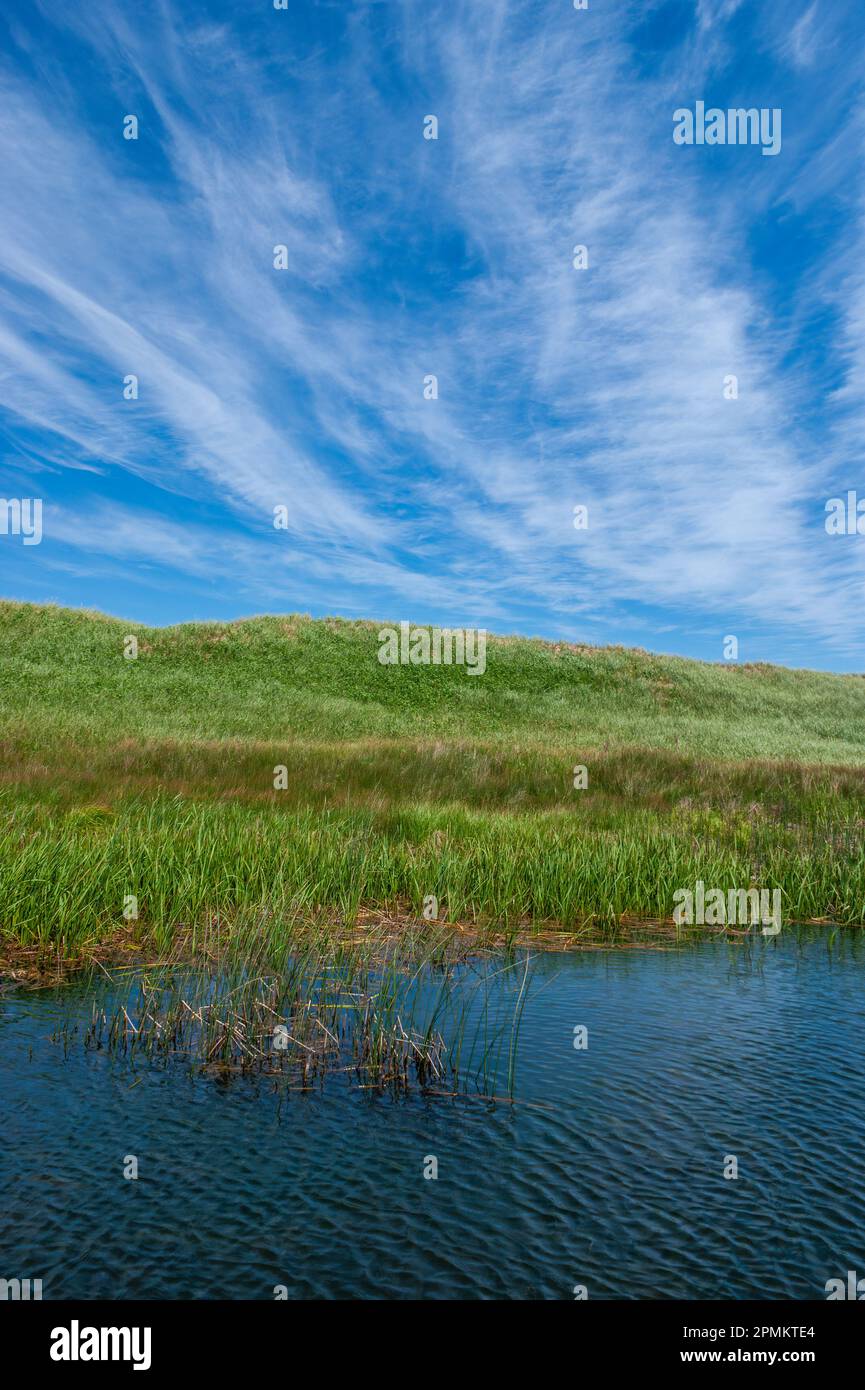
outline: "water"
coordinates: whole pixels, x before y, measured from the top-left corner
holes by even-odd
[[[601,951],[536,957],[520,1034],[515,1103],[384,1096],[354,1088],[344,1074],[329,1077],[321,1093],[285,1093],[273,1080],[192,1076],[185,1067],[136,1065],[73,1041],[66,1052],[50,1036],[65,1018],[89,1022],[93,990],[5,994],[0,1001],[0,1277],[42,1278],[44,1298],[271,1298],[280,1284],[292,1298],[572,1298],[575,1285],[586,1285],[589,1298],[823,1298],[826,1279],[865,1269],[865,1070],[862,1059],[865,988],[865,945],[857,937],[785,931],[779,939],[706,944],[679,951]],[[138,1158],[139,1179],[123,1179],[125,1155]],[[588,1027],[588,1050],[574,1050],[574,1027]],[[737,1156],[739,1177],[724,1180],[725,1155]],[[422,1176],[429,1156],[438,1159],[438,1179]]]

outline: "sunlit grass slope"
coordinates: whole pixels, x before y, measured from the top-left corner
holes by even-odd
[[[840,676],[759,665],[707,664],[620,648],[586,648],[515,638],[488,638],[487,669],[483,676],[469,676],[461,667],[385,666],[377,662],[379,623],[263,617],[227,624],[193,624],[155,630],[87,612],[0,602],[0,705],[5,725],[18,737],[28,732],[37,748],[45,734],[103,744],[125,739],[253,740],[273,743],[294,738],[328,742],[372,738],[454,738],[533,747],[640,746],[732,758],[752,757],[855,764],[865,763],[865,681],[859,676]],[[136,662],[122,659],[125,635],[136,635],[140,653]]]
[[[153,629],[81,611],[3,603],[0,607],[0,722],[3,758],[0,797],[0,927],[7,941],[34,942],[69,951],[128,929],[167,947],[176,931],[215,914],[353,913],[361,906],[418,911],[429,894],[452,920],[552,921],[571,927],[633,916],[669,917],[674,888],[703,881],[723,887],[782,887],[786,917],[865,921],[865,683],[863,679],[764,666],[710,665],[620,648],[595,649],[514,638],[488,638],[485,674],[471,677],[462,667],[380,665],[377,623],[286,617]],[[121,907],[130,894],[139,899],[138,923],[124,927]],[[588,787],[574,789],[575,766],[586,766]],[[138,639],[138,659],[123,656],[128,636]]]

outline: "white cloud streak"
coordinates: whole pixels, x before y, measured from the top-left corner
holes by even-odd
[[[399,97],[385,99],[380,7],[362,7],[348,19],[350,40],[341,56],[311,50],[292,65],[278,38],[244,48],[230,23],[194,24],[165,2],[155,26],[110,3],[61,19],[88,40],[118,94],[114,125],[97,133],[67,90],[50,112],[20,76],[4,75],[0,151],[16,196],[0,217],[0,262],[9,320],[0,337],[0,402],[27,431],[52,431],[46,465],[125,470],[155,489],[153,510],[136,526],[134,509],[105,500],[98,526],[72,522],[65,502],[54,511],[58,541],[162,562],[192,576],[237,572],[252,598],[301,591],[327,606],[369,599],[371,613],[408,605],[517,628],[522,613],[548,613],[547,629],[581,620],[613,639],[624,614],[659,609],[647,622],[686,630],[734,616],[849,648],[863,633],[849,600],[858,581],[859,557],[826,544],[819,517],[829,479],[791,424],[790,400],[802,387],[749,260],[749,205],[707,203],[694,151],[672,147],[672,112],[723,59],[739,0],[701,0],[696,31],[659,73],[634,78],[629,29],[642,7],[606,12],[451,0],[401,6],[387,52],[400,71]],[[733,187],[760,215],[798,175],[736,148]],[[864,400],[865,370],[854,346],[865,320],[860,280],[846,311],[847,374],[838,407]],[[171,493],[224,509],[217,529],[157,520],[158,498]],[[119,138],[121,109],[134,90],[146,109],[139,148]],[[816,5],[795,23],[787,61],[807,67]],[[268,513],[288,502],[294,550],[275,552]],[[161,166],[146,179],[135,164],[143,141],[158,141]],[[141,400],[123,404],[119,382],[127,371],[140,375]],[[590,505],[590,530],[576,533],[570,520],[575,502]],[[290,271],[274,272],[270,255],[275,242],[289,246]],[[440,400],[424,401],[420,384],[427,371],[439,376]],[[440,140],[420,139],[427,110],[440,116]],[[571,268],[575,244],[589,246],[589,270]],[[722,398],[727,374],[739,377],[739,400]]]

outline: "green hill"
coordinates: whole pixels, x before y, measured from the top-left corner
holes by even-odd
[[[20,735],[26,729],[105,743],[117,739],[281,739],[460,738],[558,748],[608,745],[679,750],[721,757],[754,757],[854,764],[865,763],[865,682],[860,676],[841,676],[762,665],[710,664],[621,648],[589,648],[510,637],[488,637],[485,674],[470,677],[463,666],[383,665],[377,660],[379,623],[310,618],[297,615],[154,629],[88,612],[0,602],[0,706],[5,726]],[[134,634],[140,647],[137,660],[124,660],[124,637]]]
[[[216,914],[265,912],[269,920],[326,913],[353,920],[360,908],[417,915],[425,898],[435,896],[442,918],[505,924],[553,923],[583,930],[633,917],[669,919],[674,889],[695,883],[782,888],[788,920],[865,921],[865,685],[861,678],[751,665],[713,665],[619,648],[590,648],[508,637],[487,637],[485,672],[472,676],[462,666],[384,665],[378,660],[380,624],[293,616],[154,629],[88,612],[0,602],[0,710],[2,733],[0,932],[6,941],[70,953],[124,932],[167,948],[180,931]],[[140,916],[125,921],[121,908],[131,894]]]

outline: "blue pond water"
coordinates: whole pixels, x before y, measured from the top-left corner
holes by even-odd
[[[152,1067],[50,1040],[64,1020],[89,1021],[94,986],[0,997],[0,1277],[43,1278],[43,1297],[270,1299],[281,1284],[292,1298],[573,1298],[574,1285],[586,1285],[589,1298],[823,1298],[826,1279],[865,1269],[865,939],[785,931],[780,938],[666,951],[591,952],[535,957],[519,1042],[515,1103],[377,1095],[332,1075],[319,1093],[287,1093],[271,1080],[190,1075],[184,1066]],[[124,1155],[138,1156],[139,1179],[123,1179]],[[588,1028],[588,1049],[574,1050],[574,1027]],[[739,1177],[724,1179],[725,1155],[737,1156]],[[422,1176],[428,1155],[438,1159],[438,1179]]]

